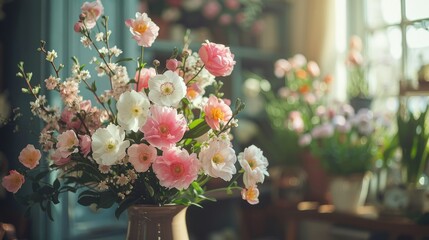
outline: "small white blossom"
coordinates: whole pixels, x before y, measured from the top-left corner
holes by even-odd
[[[102,32],[100,32],[96,34],[95,37],[96,41],[98,42],[103,41],[104,35],[104,33]]]
[[[111,55],[115,55],[113,56],[118,57],[121,53],[122,55],[122,50],[118,48],[116,47],[118,46],[115,46],[109,49]]]
[[[46,60],[50,62],[53,62],[56,57],[57,59],[57,52],[54,50],[50,51],[48,51],[46,56]]]
[[[84,36],[82,36],[80,40],[80,41],[83,45],[85,47],[91,49],[91,44],[92,44],[91,40]]]
[[[106,55],[110,52],[109,51],[106,47],[103,47],[99,49],[100,54],[102,54]]]
[[[239,154],[238,159],[241,166],[244,170],[243,181],[247,189],[248,188],[252,187],[259,183],[264,182],[264,177],[269,175],[267,170],[268,162],[267,157],[263,156],[263,152],[257,147],[252,145],[244,149],[244,151]]]

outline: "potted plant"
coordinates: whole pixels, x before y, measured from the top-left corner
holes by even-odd
[[[403,181],[408,189],[410,202],[410,210],[413,211],[418,210],[422,208],[423,193],[424,189],[419,180],[423,177],[429,156],[428,153],[428,148],[429,132],[427,126],[427,115],[429,110],[429,106],[426,106],[426,109],[419,114],[413,113],[410,109],[406,109],[403,105],[397,115],[398,132],[397,133],[398,145],[401,151],[401,161]]]
[[[304,145],[308,145],[313,154],[320,158],[323,167],[331,178],[329,190],[332,198],[332,202],[336,208],[341,211],[355,211],[359,206],[363,204],[366,198],[370,176],[370,172],[377,155],[377,151],[380,147],[379,137],[387,127],[380,124],[385,121],[379,121],[381,116],[375,116],[371,110],[367,109],[361,109],[355,114],[353,108],[347,104],[340,104],[327,110],[324,116],[320,116],[324,120],[319,124],[314,126],[311,131],[301,136],[300,142]]]
[[[347,94],[350,104],[355,110],[359,110],[361,108],[370,108],[372,101],[372,97],[370,94],[369,83],[366,74],[366,64],[363,57],[362,52],[362,41],[360,37],[356,36],[352,36],[349,42],[349,50],[347,56],[346,63],[348,71]]]

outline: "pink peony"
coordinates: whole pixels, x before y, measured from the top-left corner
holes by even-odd
[[[259,195],[259,191],[257,187],[256,186],[252,186],[246,189],[242,189],[241,194],[242,195],[242,199],[245,200],[250,204],[254,205],[259,203],[259,198],[258,200]]]
[[[228,122],[232,116],[232,112],[229,106],[220,99],[214,96],[210,96],[208,100],[207,104],[204,108],[205,114],[205,119],[207,123],[211,128],[216,130],[220,130],[220,125]]]
[[[10,192],[15,193],[19,190],[25,181],[25,180],[24,176],[15,170],[11,170],[7,176],[3,177],[2,181],[2,185],[6,190]]]
[[[153,146],[144,144],[140,144],[135,144],[131,145],[128,149],[129,161],[134,167],[137,172],[146,172],[154,161],[157,156],[157,152],[155,148]]]
[[[90,2],[92,3],[86,2],[84,3],[81,8],[82,14],[83,15],[85,16],[84,21],[85,24],[88,29],[92,29],[96,24],[96,22],[101,15],[103,14],[104,10],[104,8],[100,0],[96,0],[98,1]]]
[[[81,154],[83,154],[84,157],[88,157],[87,156],[91,150],[91,137],[88,135],[79,135],[80,142],[79,143],[80,150]]]
[[[41,152],[32,145],[30,144],[29,144],[23,149],[22,149],[20,153],[18,158],[21,163],[26,167],[30,169],[32,169],[36,167],[39,163],[39,161],[41,157]]]
[[[199,50],[199,54],[201,59],[205,65],[205,67],[212,75],[217,76],[226,76],[230,75],[236,62],[234,60],[234,54],[231,53],[229,47],[226,47],[222,44],[211,43],[207,40],[205,44],[204,42]]]
[[[188,188],[193,181],[197,179],[200,167],[199,162],[195,153],[190,154],[184,149],[175,148],[168,149],[164,151],[162,156],[157,157],[155,161],[152,166],[154,171],[162,186],[169,188],[176,188],[180,190]]]
[[[136,83],[137,81],[136,87],[136,91],[139,92],[143,90],[141,89],[147,89],[148,87],[148,82],[150,78],[156,75],[156,70],[153,68],[142,68],[141,70],[136,72],[135,77]]]
[[[153,105],[150,109],[151,114],[148,118],[146,122],[140,130],[144,133],[145,139],[151,144],[156,147],[160,149],[164,147],[168,148],[172,146],[181,140],[187,128],[187,123],[185,118],[182,114],[178,114],[176,109],[168,107],[164,107]]]
[[[158,36],[159,28],[148,16],[146,13],[143,13],[137,12],[135,16],[136,16],[136,19],[130,19],[126,20],[125,24],[129,27],[129,29],[133,36],[139,46],[148,47],[150,47]]]

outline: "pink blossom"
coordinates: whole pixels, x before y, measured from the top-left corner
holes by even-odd
[[[21,163],[26,167],[30,169],[32,169],[36,167],[39,163],[39,161],[41,157],[41,152],[32,145],[30,144],[29,144],[23,149],[22,149],[20,153],[18,158]]]
[[[361,51],[362,49],[362,41],[360,37],[356,35],[355,35],[350,38],[349,45],[350,49],[354,49],[358,51]]]
[[[153,146],[142,143],[143,144],[135,144],[131,145],[128,149],[129,161],[134,167],[137,172],[146,172],[154,161],[157,156],[157,150]]]
[[[211,0],[206,3],[203,8],[203,16],[208,19],[214,19],[219,13],[220,12],[222,7],[221,6],[218,2],[217,0]]]
[[[355,50],[351,49],[353,50],[350,50],[347,57],[346,64],[350,66],[359,66],[363,64],[363,57],[361,53],[359,51]]]
[[[3,177],[2,181],[2,185],[6,190],[10,192],[15,193],[19,190],[25,181],[25,180],[24,176],[15,170],[11,170],[7,176]]]
[[[75,23],[73,28],[75,32],[80,33],[82,30],[84,26],[82,22],[80,21],[79,21]]]
[[[310,145],[310,144],[312,140],[311,134],[305,134],[301,136],[300,137],[298,140],[298,145],[301,146],[301,147]]]
[[[256,186],[252,186],[246,189],[242,189],[241,193],[242,199],[247,201],[250,204],[254,205],[259,203],[259,198],[258,200],[259,195],[259,191],[257,187]]]
[[[161,148],[165,147],[169,148],[181,140],[187,128],[187,123],[185,118],[182,114],[178,114],[175,108],[156,106],[158,105],[153,105],[150,109],[151,114],[148,118],[146,122],[140,130],[144,133],[144,138],[151,144],[156,147],[161,149]]]
[[[75,147],[79,146],[79,141],[77,137],[75,132],[72,130],[68,130],[62,133],[57,137],[58,141],[56,145],[57,150],[61,156],[62,158],[66,158],[70,156],[72,153],[77,152],[77,150]]]
[[[65,108],[62,113],[61,116],[61,120],[65,123],[67,128],[69,129],[73,129],[77,130],[80,129],[82,123],[81,122],[75,115],[75,112],[71,110],[73,109],[67,108]]]
[[[181,62],[176,59],[168,59],[166,62],[166,68],[169,70],[174,71],[179,67]]]
[[[240,1],[238,0],[225,0],[225,6],[229,9],[234,10],[238,10],[240,7]]]
[[[159,28],[148,16],[146,13],[141,13],[137,12],[135,16],[136,16],[136,19],[129,19],[125,21],[126,26],[128,26],[131,33],[139,46],[148,47],[150,47],[158,36]]]
[[[312,137],[316,139],[321,138],[327,138],[333,135],[334,133],[334,129],[333,125],[329,124],[330,123],[326,123],[319,126],[316,126],[311,132]]]
[[[222,25],[227,25],[231,24],[232,20],[232,16],[229,14],[225,14],[227,13],[223,14],[219,17],[219,23]]]
[[[207,104],[204,108],[205,115],[205,119],[207,123],[211,128],[216,130],[220,130],[221,124],[224,124],[228,122],[232,116],[232,112],[230,107],[221,100],[214,96],[210,96],[208,100]]]
[[[318,77],[320,74],[320,69],[317,63],[313,61],[309,61],[307,64],[307,70],[313,78],[314,77]]]
[[[289,61],[285,59],[279,59],[275,62],[274,67],[274,73],[276,77],[281,78],[285,77],[286,74],[290,71],[292,67]]]
[[[292,111],[289,115],[288,122],[288,124],[292,130],[298,133],[300,133],[304,131],[304,129],[305,125],[300,112],[296,111]]]
[[[197,83],[194,83],[189,85],[188,84],[186,96],[189,100],[194,100],[204,92],[205,91],[201,89]]]
[[[60,166],[64,165],[70,162],[71,160],[71,158],[69,157],[62,157],[61,151],[57,150],[56,151],[52,153],[50,157],[54,162],[55,165]]]
[[[60,84],[59,85],[60,94],[64,102],[65,103],[69,105],[70,105],[78,99],[78,93],[80,92],[79,87],[77,82],[70,80],[68,81],[66,81]]]
[[[45,79],[46,88],[49,90],[51,90],[55,89],[55,86],[56,88],[59,82],[59,78],[58,78],[51,76],[49,78]]]
[[[148,87],[148,82],[150,78],[156,75],[156,70],[153,68],[142,68],[139,74],[139,71],[136,72],[135,77],[135,78],[137,82],[136,87],[136,91],[139,92],[143,90],[141,89],[147,89]]]
[[[83,157],[87,157],[87,156],[91,150],[91,137],[88,135],[79,135],[80,143],[79,141],[80,152],[85,156]]]
[[[236,62],[234,60],[234,54],[231,53],[229,48],[222,44],[212,43],[208,41],[204,42],[199,50],[199,54],[201,59],[205,65],[205,67],[212,75],[217,76],[226,76],[230,75]]]
[[[85,16],[84,21],[85,24],[88,29],[92,29],[96,24],[96,22],[101,15],[103,14],[104,10],[104,8],[100,0],[96,0],[98,1],[90,2],[92,3],[86,2],[84,3],[81,8],[82,14],[83,15]]]
[[[156,158],[156,159],[152,166],[155,173],[160,182],[160,185],[169,188],[176,188],[180,190],[188,188],[193,181],[197,179],[200,166],[199,161],[195,153],[190,154],[184,149],[180,149],[175,147],[170,149],[164,150],[163,155]]]

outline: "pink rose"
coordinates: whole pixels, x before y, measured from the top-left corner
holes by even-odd
[[[234,55],[230,51],[229,47],[224,46],[223,44],[212,43],[207,40],[205,44],[204,42],[199,50],[199,54],[201,59],[205,65],[205,67],[212,75],[217,76],[226,76],[230,75],[236,62],[234,60]]]
[[[25,180],[24,176],[15,170],[11,170],[7,176],[3,177],[2,181],[2,185],[6,190],[10,192],[15,193],[19,190],[25,181]]]
[[[148,87],[148,82],[150,78],[156,75],[156,72],[154,68],[148,68],[150,69],[144,68],[143,67],[140,71],[140,73],[137,71],[135,75],[135,78],[137,82],[136,87],[136,91],[140,92],[143,89],[147,89]]]
[[[80,135],[79,137],[80,141],[79,143],[80,151],[84,156],[85,158],[88,155],[91,150],[91,139],[89,135]]]
[[[30,169],[32,169],[36,167],[39,163],[39,161],[41,157],[41,152],[32,145],[30,144],[28,144],[20,153],[19,157],[18,158],[21,163],[26,167]]]

